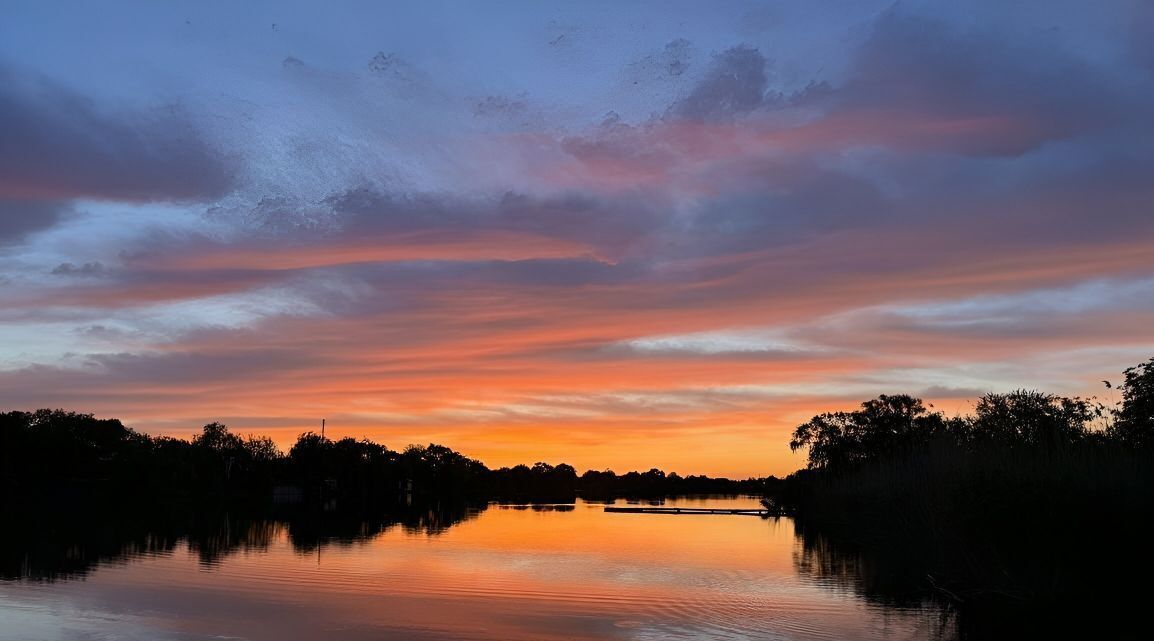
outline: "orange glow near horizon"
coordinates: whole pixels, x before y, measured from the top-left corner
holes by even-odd
[[[1090,368],[1074,377],[974,380],[943,364],[996,362],[1012,351],[1022,357],[1061,350],[1072,341],[1106,348],[1146,342],[1149,314],[1142,312],[1085,313],[1076,319],[1040,319],[1039,331],[1023,335],[928,331],[870,301],[1001,295],[1058,285],[1075,275],[1104,275],[1137,269],[1153,248],[1138,243],[1101,252],[1036,252],[989,262],[984,270],[963,259],[866,286],[868,275],[794,284],[759,283],[760,274],[805,264],[805,253],[762,253],[743,257],[750,266],[725,278],[704,283],[701,295],[719,296],[714,303],[670,308],[668,301],[696,297],[698,285],[657,281],[566,289],[461,283],[431,291],[401,292],[405,305],[348,314],[289,314],[265,320],[259,329],[210,329],[188,334],[175,343],[151,345],[150,354],[173,363],[155,379],[114,380],[90,394],[79,387],[60,405],[119,418],[142,431],[188,438],[204,423],[221,420],[238,432],[270,435],[286,451],[300,432],[315,431],[326,417],[330,437],[368,438],[396,449],[435,441],[496,467],[535,462],[568,463],[580,469],[647,470],[743,477],[787,474],[804,465],[804,458],[787,447],[792,428],[819,412],[848,409],[879,393],[919,393],[945,412],[964,413],[977,394],[1020,386],[1047,387],[1047,379],[1067,386],[1058,392],[1092,394],[1098,379],[1116,377],[1127,357],[1117,356],[1115,369]],[[732,328],[755,330],[750,347],[696,345]],[[884,370],[931,372],[933,379],[873,380]],[[90,365],[113,369],[148,364],[136,357],[114,357]],[[226,267],[237,253],[196,258],[201,266]],[[274,254],[257,253],[252,260],[271,268]],[[130,287],[111,293],[121,301],[136,297]],[[179,256],[169,256],[166,265],[192,268]],[[335,256],[360,255],[364,244]],[[810,254],[835,250],[833,240]],[[880,241],[869,255],[888,250]]]
[[[805,458],[787,448],[793,427],[822,411],[850,409],[878,393],[917,393],[947,412],[964,413],[977,394],[1023,386],[1089,396],[1100,379],[1115,378],[1149,339],[1150,314],[1142,309],[1032,317],[1032,331],[1005,333],[979,315],[972,326],[955,326],[950,300],[1012,300],[1023,292],[1044,292],[1076,279],[1141,272],[1154,246],[1140,242],[1059,252],[1043,247],[1011,257],[993,256],[980,266],[944,244],[933,268],[885,275],[865,272],[813,276],[828,255],[865,266],[909,241],[877,238],[867,247],[833,235],[819,244],[674,265],[646,280],[558,287],[506,283],[466,271],[430,287],[421,271],[382,290],[333,294],[336,305],[269,315],[253,327],[204,327],[161,342],[141,337],[141,354],[107,353],[63,370],[33,369],[8,386],[33,402],[115,417],[144,432],[188,438],[209,421],[223,421],[237,432],[269,435],[284,449],[326,417],[330,437],[368,438],[399,450],[410,444],[441,443],[495,467],[542,461],[584,469],[647,470],[735,477],[785,475],[803,466]],[[107,286],[98,281],[51,294],[57,308],[137,309],[159,297],[195,303],[208,287],[217,295],[239,295],[265,279],[262,270],[309,270],[368,260],[371,269],[393,251],[356,240],[345,249],[326,248],[303,255],[285,251],[202,250],[146,259],[170,273],[240,269],[235,280],[191,277],[186,288],[148,281]],[[1105,363],[1074,354],[1054,367],[1038,365],[984,379],[964,368],[1062,353],[1072,344],[1117,352]],[[711,269],[724,264],[724,276],[681,278],[683,270]],[[518,251],[549,249],[549,243],[523,245]],[[113,345],[129,345],[131,337],[115,335]],[[600,270],[620,267],[586,258]]]

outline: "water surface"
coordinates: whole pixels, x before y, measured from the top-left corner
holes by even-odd
[[[14,641],[127,639],[140,641],[230,639],[259,641],[405,639],[924,639],[942,636],[943,620],[933,609],[867,602],[853,588],[853,578],[813,568],[829,567],[811,546],[803,546],[790,519],[763,519],[751,516],[604,514],[601,504],[578,501],[574,506],[497,506],[466,510],[447,520],[432,513],[400,524],[345,521],[336,527],[309,525],[274,519],[225,519],[207,535],[137,534],[117,544],[60,544],[52,547],[52,568],[45,568],[44,550],[8,558],[0,585],[0,638]],[[666,502],[685,507],[757,507],[754,499],[697,498]]]

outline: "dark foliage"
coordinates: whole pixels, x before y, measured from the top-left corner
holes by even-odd
[[[1123,396],[1120,407],[1116,413],[1115,421],[1107,433],[1115,440],[1139,448],[1148,448],[1154,446],[1154,358],[1124,371],[1125,382],[1120,386]]]
[[[863,404],[861,411],[824,414],[797,428],[791,446],[808,448],[810,467],[768,487],[772,502],[794,508],[803,548],[799,569],[849,582],[869,599],[908,604],[929,598],[948,603],[965,638],[1065,637],[1086,633],[1101,638],[1131,637],[1146,591],[1134,589],[1134,581],[1154,571],[1144,547],[1154,533],[1154,455],[1151,448],[1154,360],[1127,371],[1121,404],[1107,409],[1092,402],[1023,390],[981,397],[972,416],[950,418],[928,411],[918,399],[887,395]],[[1106,430],[1093,428],[1104,419]]]
[[[808,448],[809,467],[842,469],[884,456],[889,456],[921,446],[944,433],[952,426],[940,413],[930,413],[920,400],[907,395],[882,396],[862,403],[861,409],[853,412],[826,413],[815,417],[795,430],[789,446],[794,450]]]

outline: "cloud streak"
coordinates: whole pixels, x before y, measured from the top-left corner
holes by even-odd
[[[6,124],[0,132],[0,199],[22,201],[54,201],[79,198],[146,201],[161,200],[211,200],[224,194],[231,188],[232,178],[228,164],[200,135],[192,123],[175,106],[152,113],[129,112],[107,113],[99,109],[91,100],[43,78],[20,73],[0,63],[0,120]]]
[[[706,17],[683,24],[638,8],[650,28],[633,30],[583,11],[562,20],[537,7],[500,41],[474,41],[471,29],[437,45],[397,36],[395,51],[353,27],[363,21],[336,10],[318,44],[299,40],[236,46],[224,25],[215,46],[245,52],[224,64],[201,41],[177,39],[152,84],[189,87],[171,111],[123,106],[165,103],[109,69],[105,89],[80,77],[48,79],[30,58],[1,71],[0,115],[17,126],[0,134],[0,406],[65,406],[119,416],[146,430],[187,435],[201,423],[225,417],[240,429],[269,430],[284,443],[325,416],[339,433],[379,438],[393,446],[438,439],[498,466],[544,457],[587,467],[648,467],[734,475],[787,473],[801,463],[785,446],[791,425],[878,393],[921,392],[947,411],[965,411],[968,395],[1025,385],[1073,395],[1149,356],[1154,243],[1154,135],[1144,119],[1154,105],[1145,23],[1120,1],[1096,20],[1070,18],[1060,30],[1037,30],[1034,20],[982,6],[965,15],[933,3],[857,8],[834,20],[794,15],[812,31],[803,46],[771,24],[766,33]],[[284,27],[319,18],[301,13],[277,17]],[[129,37],[122,55],[141,60]]]

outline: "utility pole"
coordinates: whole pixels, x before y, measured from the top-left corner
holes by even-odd
[[[325,419],[322,419],[322,435],[321,433],[322,438],[324,438],[325,432]]]

